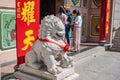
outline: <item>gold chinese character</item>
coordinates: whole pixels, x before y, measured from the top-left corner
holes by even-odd
[[[17,8],[17,12],[21,12],[20,8]]]
[[[22,2],[17,2],[17,7],[20,7],[20,3]]]
[[[21,12],[22,18],[22,20],[25,22],[27,22],[27,25],[30,25],[31,22],[35,22],[36,21],[34,17],[34,10],[35,2],[33,1],[30,2],[29,0],[28,2],[24,2],[24,7],[22,9],[22,14]]]
[[[35,40],[34,36],[30,36],[33,34],[33,30],[29,30],[25,32],[26,37],[27,36],[24,40],[23,42],[25,45],[22,49],[22,50],[26,50],[28,47],[33,45],[32,41]]]
[[[17,18],[21,18],[21,15],[17,13]]]

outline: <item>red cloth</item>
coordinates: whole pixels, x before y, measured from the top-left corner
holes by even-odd
[[[69,45],[65,42],[66,45],[64,46],[60,44],[50,40],[44,39],[40,39],[42,38],[38,39],[43,42],[47,42],[55,44],[64,49],[62,50],[65,52],[69,51]]]

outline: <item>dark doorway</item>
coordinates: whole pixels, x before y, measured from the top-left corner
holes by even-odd
[[[55,1],[57,0],[40,0],[40,16],[42,20],[45,16],[49,15],[54,14],[55,14]]]

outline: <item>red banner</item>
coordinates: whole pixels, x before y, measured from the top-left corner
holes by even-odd
[[[17,43],[17,63],[18,65],[24,63],[25,61],[24,56],[25,58],[25,54],[29,51],[37,37],[38,36],[39,22],[40,18],[39,20],[40,11],[39,13],[40,5],[39,6],[40,2],[39,0],[16,0],[16,29],[17,41],[16,39]]]

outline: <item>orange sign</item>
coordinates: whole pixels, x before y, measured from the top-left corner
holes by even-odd
[[[17,43],[17,63],[18,65],[25,62],[25,58],[24,60],[25,55],[31,48],[38,35],[39,23],[39,19],[40,21],[39,17],[40,13],[39,11],[40,5],[39,6],[40,2],[39,0],[16,0],[16,26],[17,40],[16,39]]]
[[[69,10],[70,10],[71,6],[70,4],[66,4],[66,9]]]

